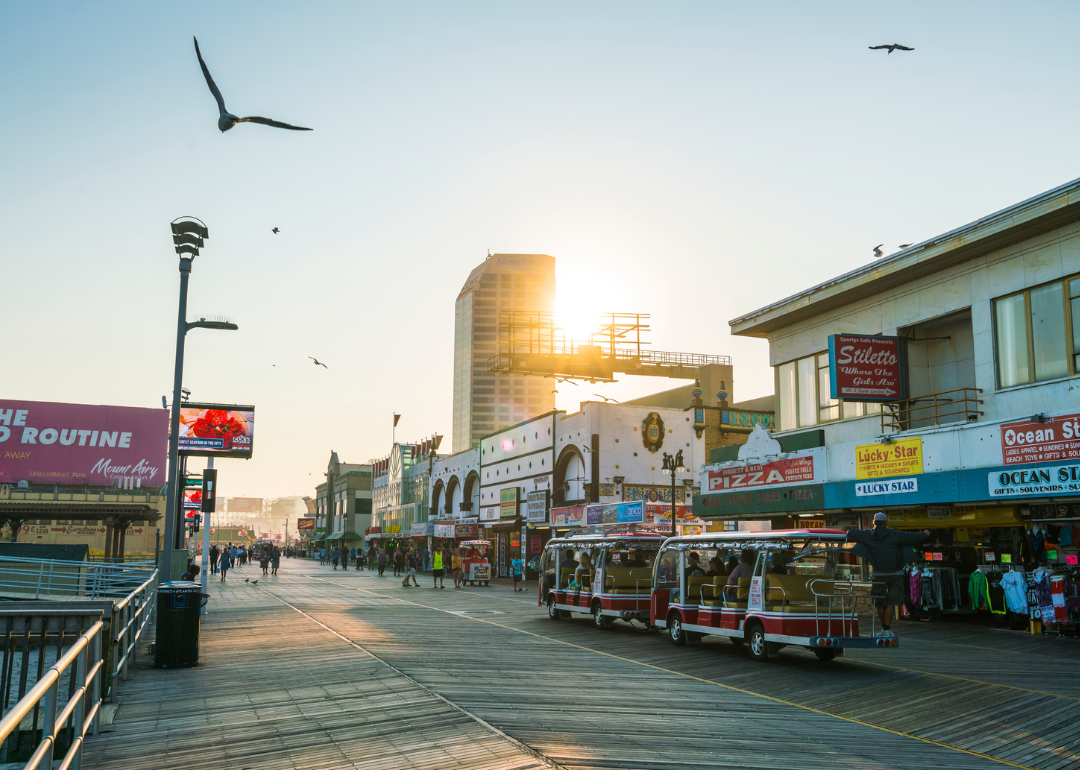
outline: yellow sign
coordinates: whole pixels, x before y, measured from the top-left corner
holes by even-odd
[[[900,439],[887,444],[878,443],[856,446],[856,478],[860,480],[882,478],[923,473],[923,461],[921,437]]]
[[[400,524],[395,526],[388,526],[384,528],[384,532],[388,534],[393,534],[400,533],[401,529]]]

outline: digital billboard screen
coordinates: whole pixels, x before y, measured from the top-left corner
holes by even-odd
[[[229,456],[251,458],[254,424],[254,406],[246,406],[184,403],[180,409],[179,452],[189,456]]]
[[[185,510],[191,510],[195,511],[200,510],[202,502],[202,491],[201,487],[189,487],[184,490],[184,504],[183,506]]]

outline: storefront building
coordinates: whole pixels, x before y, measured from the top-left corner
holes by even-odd
[[[389,455],[371,462],[374,471],[373,492],[373,512],[371,524],[367,531],[367,542],[401,545],[414,544],[420,550],[432,544],[433,521],[429,516],[429,480],[440,437],[434,439],[412,444],[395,443]]]
[[[1064,608],[1048,608],[1037,601],[1044,587],[1076,591],[1080,519],[1080,327],[1080,179],[880,260],[731,322],[733,334],[768,338],[777,391],[777,432],[753,454],[713,463],[702,469],[700,511],[729,509],[783,526],[805,520],[828,526],[868,526],[873,512],[886,510],[892,527],[932,532],[915,565],[923,580],[909,612],[975,612],[1014,626],[1061,628],[1080,619]],[[995,583],[1014,570],[1029,589],[1030,603],[1007,603]]]
[[[318,485],[316,491],[315,532],[311,540],[330,548],[334,547],[347,550],[362,546],[364,542],[364,531],[372,525],[373,469],[371,464],[347,464],[341,462],[336,452],[331,452],[326,473],[326,481]]]

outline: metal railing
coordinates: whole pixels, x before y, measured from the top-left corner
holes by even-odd
[[[0,557],[0,597],[24,600],[67,598],[97,599],[102,598],[123,598],[139,588],[157,570],[153,564],[144,562],[120,564],[22,558],[18,557]]]
[[[105,692],[110,702],[115,702],[119,681],[127,679],[129,667],[134,663],[147,628],[154,618],[159,572],[154,568],[150,576],[117,602],[104,597],[105,609],[91,608],[78,602],[60,601],[39,603],[31,606],[11,604],[7,610],[0,603],[0,622],[6,615],[6,635],[0,637],[3,648],[3,663],[0,673],[4,710],[8,706],[13,682],[17,672],[19,700],[0,722],[0,762],[6,761],[12,752],[19,754],[27,732],[33,740],[34,753],[26,767],[51,767],[52,751],[59,741],[68,747],[62,767],[79,768],[83,740],[89,727],[97,734],[97,715]],[[66,670],[69,677],[66,707],[57,715],[61,697],[58,682]],[[84,628],[86,619],[95,619],[93,624],[63,653],[65,644]],[[80,657],[77,667],[71,668],[74,657],[87,649],[93,650],[89,662]],[[30,674],[35,667],[37,680],[30,691],[26,690]],[[58,661],[46,671],[45,664],[51,652]],[[102,640],[103,629],[108,631],[108,640]],[[32,715],[28,726],[23,723],[28,715]]]
[[[984,413],[980,408],[984,402],[980,397],[983,390],[978,388],[966,387],[925,395],[891,404],[884,404],[881,414],[881,430],[903,431],[920,428],[934,427],[944,424],[978,421]]]
[[[106,625],[99,619],[49,668],[33,687],[0,721],[0,743],[5,744],[14,733],[17,741],[24,729],[23,720],[32,715],[29,729],[37,746],[24,766],[26,770],[33,770],[40,767],[52,770],[55,751],[62,742],[68,744],[59,769],[80,768],[84,741],[88,731],[97,736],[99,730],[103,666],[102,651],[102,633]],[[66,705],[60,706],[61,685],[67,672],[69,683]]]
[[[815,597],[815,636],[831,636],[835,635],[850,637],[855,636],[855,625],[858,619],[856,602],[861,599],[873,598],[873,582],[848,580],[837,580],[833,578],[818,578],[807,581],[807,588]],[[821,609],[822,600],[828,600],[824,618],[828,628],[824,635],[820,628],[823,616]],[[876,636],[876,615],[871,612],[871,636]],[[815,586],[820,583],[825,584],[833,590],[829,593],[819,592]],[[838,615],[840,633],[836,635],[833,630],[834,615]],[[858,595],[855,590],[866,590]]]

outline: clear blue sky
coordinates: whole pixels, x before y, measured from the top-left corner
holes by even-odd
[[[0,143],[4,159],[0,183],[0,396],[11,398],[155,406],[170,388],[178,279],[167,224],[181,214],[206,220],[212,236],[191,278],[191,314],[228,314],[242,327],[238,333],[192,332],[185,381],[199,399],[256,403],[259,412],[255,460],[221,463],[225,495],[310,494],[332,448],[348,461],[361,463],[390,449],[390,412],[404,413],[397,437],[408,441],[451,429],[453,301],[468,271],[490,250],[555,255],[561,307],[652,312],[656,349],[732,354],[738,399],[772,392],[765,342],[730,338],[727,320],[869,261],[872,246],[921,240],[1076,177],[1077,3],[692,3],[154,3],[0,3]],[[314,127],[308,134],[243,124],[222,136],[192,48],[194,33],[231,110]],[[620,399],[676,384],[641,380],[603,387],[562,388],[559,405],[572,410],[594,390]],[[867,46],[892,41],[916,47],[913,53],[868,52]]]

